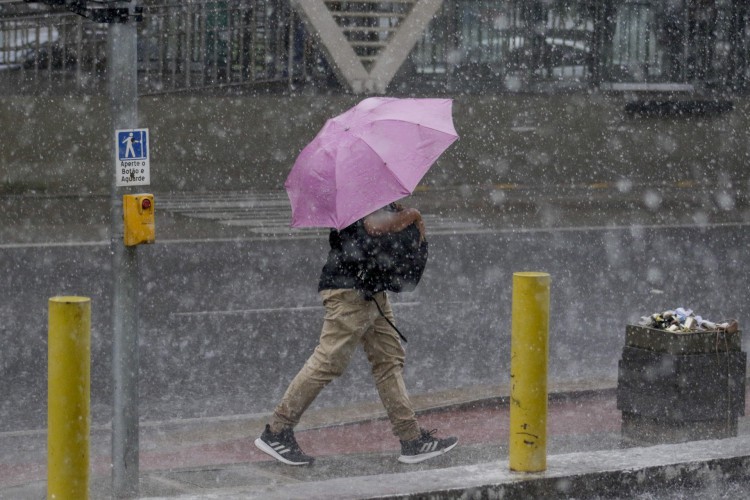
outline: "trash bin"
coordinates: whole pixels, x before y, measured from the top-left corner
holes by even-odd
[[[617,407],[622,413],[622,425],[621,432],[624,444],[645,445],[682,442],[706,439],[718,439],[736,436],[738,416],[744,415],[745,397],[746,353],[741,351],[741,331],[729,332],[718,331],[674,332],[629,324],[626,328],[626,341],[618,367]]]

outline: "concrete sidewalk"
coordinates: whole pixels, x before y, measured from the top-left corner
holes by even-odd
[[[508,398],[497,394],[504,389],[482,387],[416,399],[422,427],[438,429],[441,435],[458,435],[460,444],[450,453],[419,464],[408,465],[397,462],[399,447],[377,403],[308,412],[296,434],[302,449],[318,458],[311,467],[290,467],[274,461],[254,447],[253,441],[262,429],[267,415],[251,415],[183,421],[145,422],[141,425],[140,490],[141,498],[308,498],[413,498],[590,497],[594,495],[627,496],[633,492],[656,487],[699,487],[710,481],[741,481],[750,478],[750,430],[744,418],[740,419],[738,438],[639,448],[625,446],[620,437],[620,417],[612,387],[556,389],[550,396],[548,423],[548,468],[544,473],[528,474],[510,472],[508,464]],[[46,491],[46,435],[44,431],[0,434],[0,499],[44,498]],[[91,498],[98,499],[110,498],[109,430],[100,427],[91,433]]]
[[[459,437],[459,445],[447,455],[414,466],[398,463],[399,443],[392,435],[379,402],[308,411],[296,434],[304,451],[318,458],[313,467],[289,467],[272,460],[253,446],[269,415],[241,415],[212,418],[141,423],[140,450],[141,498],[409,498],[484,498],[633,496],[633,492],[659,487],[699,487],[710,483],[750,480],[750,421],[741,417],[737,438],[641,448],[627,447],[620,438],[620,413],[616,407],[613,380],[556,387],[551,380],[548,425],[548,470],[539,474],[521,474],[508,471],[508,387],[474,387],[413,398],[423,427]],[[19,196],[0,199],[6,218],[0,225],[0,239],[5,246],[76,242],[108,244],[108,197],[33,197]],[[46,431],[42,429],[0,433],[0,499],[37,499],[46,497]],[[157,210],[157,239],[247,238],[246,230]],[[597,200],[584,197],[587,204],[563,211],[567,222],[594,225],[614,223],[659,223],[672,217],[669,211],[632,211],[627,200],[621,200],[622,210],[606,212],[591,209]],[[91,498],[110,498],[110,428],[98,426],[91,431]],[[526,210],[510,210],[487,217],[487,227],[526,227],[531,223]],[[418,205],[439,213],[446,193],[434,192],[415,196]],[[746,212],[706,212],[720,222],[745,221]],[[503,192],[503,199],[521,205],[526,194],[510,189]],[[568,201],[559,192],[547,213],[565,209]],[[458,220],[475,211],[466,203],[453,215]],[[599,197],[610,206],[616,191],[604,190]]]

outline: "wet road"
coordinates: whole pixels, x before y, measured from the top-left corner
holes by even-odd
[[[679,306],[691,307],[709,319],[747,318],[745,294],[750,273],[746,250],[750,241],[746,212],[738,210],[719,218],[702,208],[635,211],[628,201],[602,207],[564,201],[531,203],[513,193],[488,191],[480,193],[461,192],[413,199],[431,219],[430,263],[417,291],[392,297],[400,329],[408,337],[406,377],[409,392],[420,394],[435,390],[506,383],[509,377],[511,281],[513,271],[546,271],[552,275],[549,377],[557,381],[614,380],[626,325],[645,314]],[[268,412],[315,345],[323,314],[316,291],[317,277],[325,257],[327,241],[324,232],[279,230],[274,208],[258,223],[243,222],[237,211],[259,212],[258,206],[203,213],[180,211],[181,199],[165,197],[164,213],[157,220],[158,244],[140,248],[142,275],[140,351],[140,417],[149,420]],[[108,244],[96,235],[104,231],[94,223],[74,226],[81,236],[66,244],[48,234],[49,241],[7,243],[0,245],[0,294],[5,298],[0,307],[1,352],[0,431],[43,428],[46,424],[46,301],[51,295],[82,294],[93,298],[92,339],[92,417],[95,423],[108,423],[111,411],[110,336],[111,267]],[[363,355],[358,353],[346,374],[321,393],[317,407],[377,399]]]

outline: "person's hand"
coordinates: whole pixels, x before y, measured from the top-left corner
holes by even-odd
[[[401,207],[401,211],[393,212],[381,210],[367,216],[364,220],[365,229],[369,235],[378,236],[385,234],[398,232],[412,224],[416,225],[420,234],[420,243],[425,240],[425,226],[420,211],[414,208],[407,208]]]
[[[402,210],[408,213],[411,219],[411,223],[415,224],[419,231],[420,237],[420,243],[425,242],[425,234],[426,230],[425,226],[424,221],[418,209],[412,208],[404,209]]]
[[[424,242],[425,240],[426,229],[425,226],[424,221],[420,215],[418,222],[416,223],[420,234],[420,243]]]

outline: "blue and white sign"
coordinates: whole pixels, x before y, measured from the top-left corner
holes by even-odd
[[[125,186],[146,185],[150,185],[149,143],[148,135],[148,128],[143,129],[134,129],[116,130],[116,186]]]

